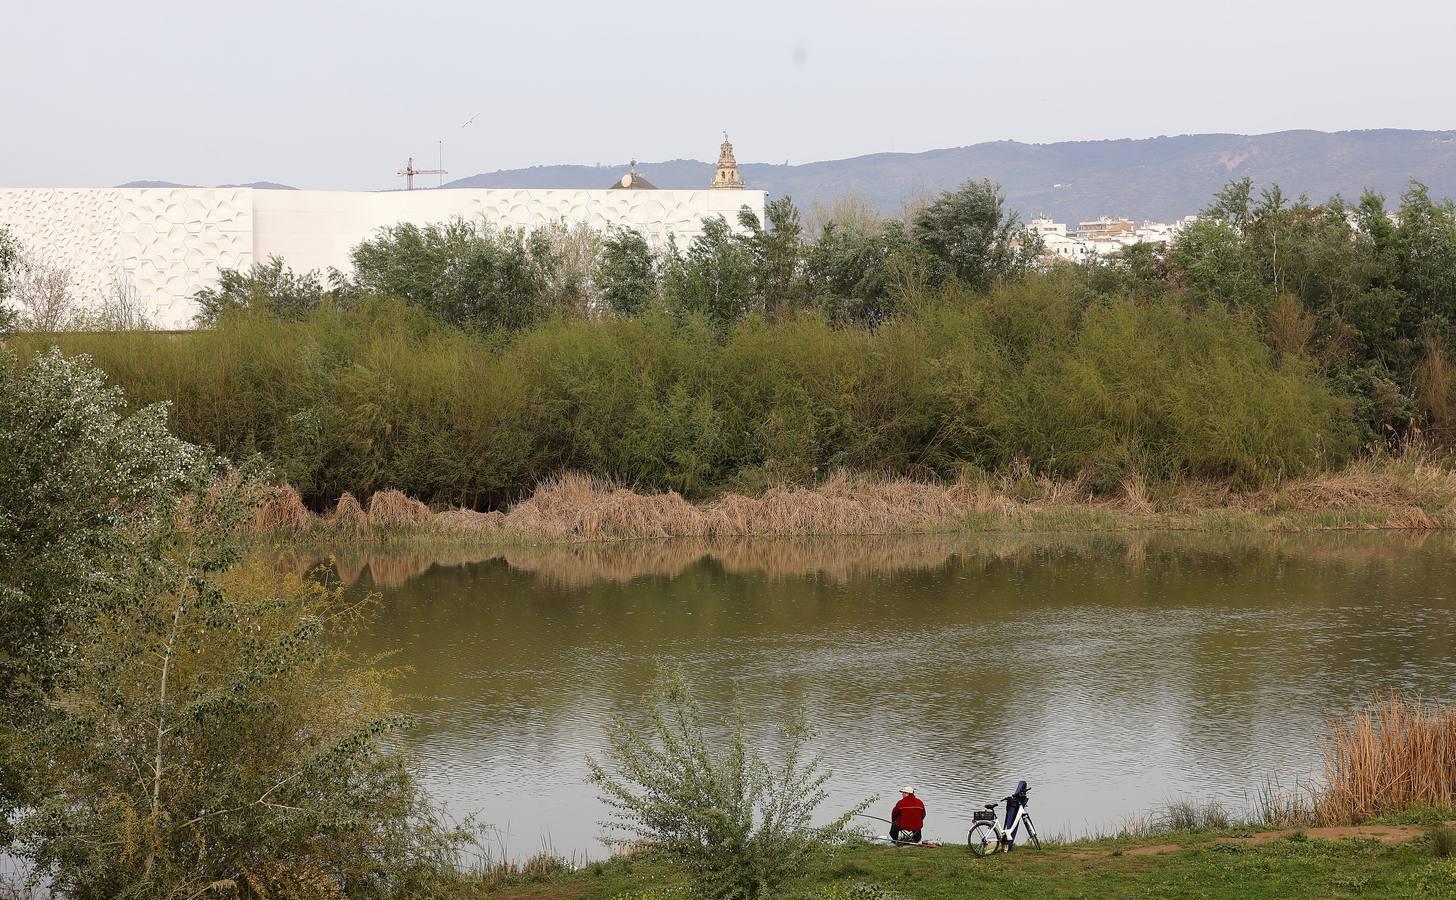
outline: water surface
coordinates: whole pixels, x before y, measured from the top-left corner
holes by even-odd
[[[1324,536],[1230,538],[1199,536],[920,538],[741,542],[715,546],[685,542],[514,549],[497,556],[460,551],[453,558],[384,553],[338,560],[345,581],[382,592],[382,613],[364,641],[369,651],[395,650],[412,671],[400,684],[423,725],[411,735],[432,790],[458,813],[472,812],[503,830],[509,853],[531,853],[548,840],[557,851],[604,855],[597,824],[604,812],[585,780],[587,756],[601,752],[604,722],[616,711],[638,714],[662,665],[681,667],[716,714],[738,707],[763,741],[796,703],[805,706],[832,769],[831,806],[878,793],[886,810],[904,782],[914,783],[930,809],[929,835],[962,840],[970,808],[1028,779],[1040,830],[1074,835],[1106,830],[1170,798],[1214,799],[1243,810],[1271,778],[1288,785],[1316,768],[1322,722],[1391,687],[1453,700],[1456,556],[1446,535],[1341,534]]]

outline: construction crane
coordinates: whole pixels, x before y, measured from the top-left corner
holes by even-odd
[[[407,190],[413,190],[413,180],[415,175],[423,175],[433,174],[442,175],[448,173],[442,168],[431,170],[422,170],[414,168],[413,163],[413,158],[410,157],[405,168],[396,171],[395,176],[405,176],[407,180]]]

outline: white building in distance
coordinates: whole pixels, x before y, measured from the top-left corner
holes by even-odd
[[[734,165],[726,136],[713,186],[698,190],[658,190],[629,176],[611,187],[598,190],[447,189],[386,192],[360,192],[234,188],[0,188],[0,223],[17,237],[27,255],[68,273],[78,306],[92,306],[124,289],[134,293],[151,321],[162,328],[189,328],[197,311],[191,295],[215,282],[221,269],[245,269],[276,255],[295,271],[350,269],[350,250],[379,229],[407,221],[421,226],[456,219],[530,230],[556,225],[635,228],[659,248],[673,235],[683,247],[701,232],[703,220],[719,215],[735,228],[740,208],[746,206],[762,221],[767,192],[743,188],[735,168],[725,175],[722,164]]]

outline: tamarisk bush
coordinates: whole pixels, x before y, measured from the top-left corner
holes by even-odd
[[[811,732],[799,716],[786,726],[781,746],[772,757],[749,749],[742,719],[735,719],[717,735],[681,674],[666,679],[644,726],[619,717],[609,728],[605,761],[589,760],[590,777],[614,816],[608,824],[619,843],[636,843],[639,852],[656,856],[683,870],[706,896],[728,900],[745,900],[774,895],[777,888],[806,869],[812,856],[844,837],[850,820],[869,806],[868,799],[824,824],[812,824],[814,813],[826,798],[825,785],[830,777],[819,756],[807,752]]]

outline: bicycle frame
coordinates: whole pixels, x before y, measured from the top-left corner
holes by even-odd
[[[1026,804],[1019,805],[1009,829],[1002,829],[999,818],[992,822],[998,837],[998,841],[1004,841],[1008,847],[1014,845],[1017,833],[1021,826],[1023,820],[1027,818]]]
[[[1016,837],[1025,823],[1029,835],[1035,836],[1035,830],[1033,826],[1025,804],[1021,804],[1013,817],[1009,829],[1002,826],[1002,817],[997,816],[989,820],[981,820],[977,825],[983,824],[989,826],[996,839],[996,850],[1008,850],[1015,846]]]

